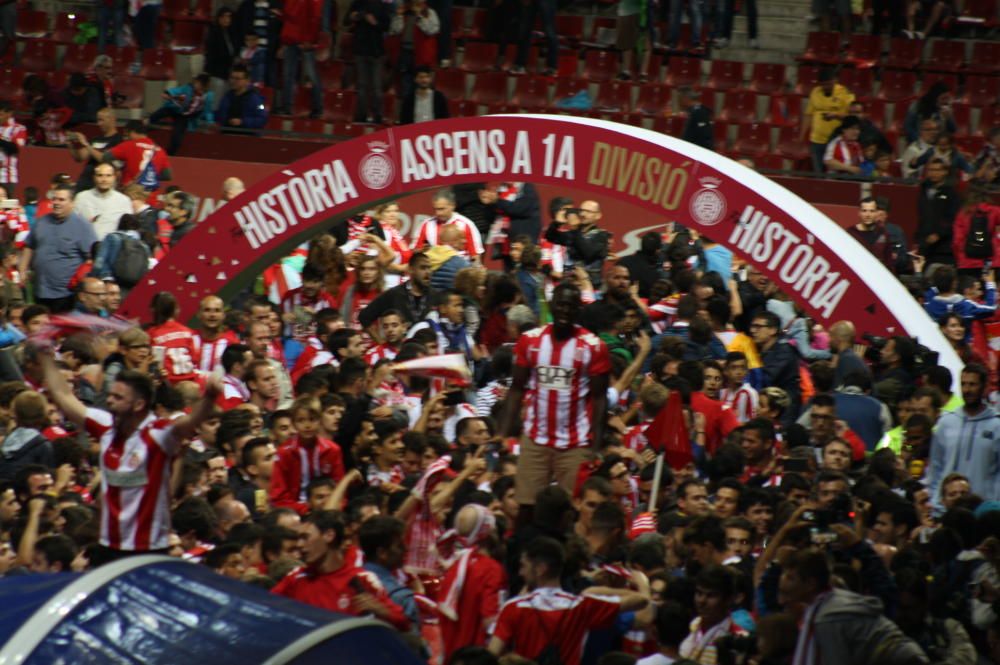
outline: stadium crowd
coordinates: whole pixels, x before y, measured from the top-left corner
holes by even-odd
[[[757,269],[697,232],[672,224],[643,235],[636,253],[617,256],[597,200],[541,199],[530,182],[481,183],[432,193],[426,219],[405,238],[395,202],[331,224],[230,302],[207,296],[196,312],[179,311],[173,295],[161,291],[149,302],[151,324],[140,327],[112,317],[127,292],[194,227],[194,198],[180,191],[149,192],[170,176],[169,160],[134,121],[117,145],[80,142],[81,177],[58,174],[38,208],[5,207],[0,378],[0,575],[84,571],[136,553],[161,552],[318,607],[385,620],[429,662],[462,665],[497,663],[744,663],[1000,663],[1000,464],[995,351],[989,343],[997,296],[992,271],[995,208],[981,202],[961,208],[956,221],[922,229],[918,256],[879,200],[863,199],[853,234],[906,283],[969,364],[954,378],[928,350],[909,337],[865,338],[846,320],[821,328]],[[237,197],[243,184],[229,179],[225,198]],[[662,416],[673,408],[666,452]],[[8,156],[7,188],[20,186]]]

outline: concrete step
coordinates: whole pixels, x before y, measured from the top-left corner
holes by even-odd
[[[755,63],[777,63],[790,64],[790,52],[786,50],[768,48],[752,49],[745,47],[745,35],[734,35],[734,41],[737,46],[731,46],[725,49],[717,49],[713,51],[713,57],[720,59],[739,61],[750,64]]]
[[[806,43],[806,36],[804,32],[798,33],[782,31],[771,31],[759,30],[758,41],[760,49],[779,51],[789,54],[799,54],[804,50]],[[747,44],[748,37],[745,27],[739,27],[734,26],[732,40],[736,45]],[[733,59],[727,55],[727,59]]]
[[[806,22],[800,18],[779,17],[771,16],[758,16],[758,30],[760,34],[779,33],[788,33],[801,34],[804,39],[808,31],[806,28]],[[734,17],[734,30],[739,29],[745,31],[748,27],[748,23],[747,18],[743,15],[738,15]]]

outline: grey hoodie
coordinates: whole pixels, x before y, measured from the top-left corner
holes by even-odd
[[[52,445],[36,428],[18,427],[9,433],[4,439],[0,451],[0,480],[10,480],[20,468],[29,464],[41,464],[48,467],[52,467],[54,462]]]
[[[884,616],[882,602],[876,598],[838,589],[833,591],[819,609],[814,620],[815,634],[821,663],[843,665],[905,665],[928,664],[929,660],[917,643],[908,637],[891,621]]]

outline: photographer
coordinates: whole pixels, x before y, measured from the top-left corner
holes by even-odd
[[[568,249],[568,266],[581,264],[587,272],[594,289],[600,289],[603,283],[602,278],[603,261],[608,257],[611,238],[610,233],[598,227],[602,215],[599,204],[595,201],[589,200],[581,203],[579,208],[570,208],[565,210],[565,222],[553,221],[545,232],[545,239],[554,244],[564,246]]]

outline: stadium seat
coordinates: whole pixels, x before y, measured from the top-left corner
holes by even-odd
[[[763,119],[766,124],[782,127],[793,127],[797,128],[801,125],[803,104],[801,96],[791,94],[786,95],[775,95],[771,97],[768,111]]]
[[[552,79],[538,75],[528,75],[530,76],[517,77],[514,91],[509,103],[511,110],[531,112],[545,109],[549,106],[548,90]]]
[[[1000,42],[994,41],[978,41],[973,43],[971,56],[966,68],[967,73],[982,74],[996,74],[1000,73]]]
[[[756,156],[768,153],[771,149],[771,126],[760,123],[754,123],[740,125],[733,147],[733,151],[741,155],[747,155]]]
[[[114,63],[120,63],[119,67],[123,68],[128,66],[128,64],[136,61],[137,51],[135,46],[124,46],[120,47],[113,45],[108,45],[104,52],[111,57]]]
[[[612,43],[608,43],[606,38],[602,39],[602,34],[612,37],[616,27],[616,19],[613,17],[593,17],[590,31],[583,39],[582,45],[591,47],[606,48],[613,45],[613,39]]]
[[[904,102],[916,98],[916,75],[913,71],[887,70],[882,73],[882,80],[876,98],[891,102]]]
[[[161,18],[171,22],[181,20],[189,19],[193,16],[193,12],[190,0],[162,0]]]
[[[850,36],[848,49],[841,61],[842,64],[861,69],[867,69],[875,67],[881,59],[881,35],[873,35],[861,33],[855,33]]]
[[[636,112],[645,116],[658,117],[666,115],[670,113],[672,108],[671,90],[667,85],[655,83],[640,86],[635,107]]]
[[[702,73],[701,68],[702,59],[680,56],[671,56],[668,61],[667,74],[664,82],[672,87],[691,86],[696,87],[700,87]]]
[[[651,54],[646,63],[646,68],[642,73],[646,75],[648,82],[660,82],[662,79],[662,74],[664,62],[664,58],[655,54]]]
[[[88,44],[70,44],[66,46],[63,56],[61,67],[71,73],[84,73],[90,69],[97,54],[97,44],[92,43]]]
[[[134,76],[122,75],[116,76],[113,80],[113,88],[117,96],[120,95],[118,106],[126,108],[139,109],[143,108],[144,98],[145,81],[140,77]]]
[[[470,100],[479,105],[488,107],[488,113],[498,113],[507,101],[507,73],[499,71],[482,72],[477,75],[470,95]]]
[[[170,43],[171,49],[188,53],[200,53],[204,46],[207,27],[206,23],[188,20],[179,20],[174,22],[172,37]]]
[[[483,9],[469,8],[467,12],[469,22],[463,33],[463,39],[468,40],[481,40],[485,39],[488,29],[489,16],[487,10]]]
[[[994,105],[981,109],[978,125],[978,131],[984,135],[992,128],[1000,125],[1000,106]]]
[[[464,40],[470,38],[468,23],[468,16],[465,7],[452,7],[450,11],[451,17],[451,26],[453,39],[458,40]]]
[[[276,116],[272,115],[268,119],[265,125],[265,130],[279,132],[287,131],[286,128],[287,119],[283,116]]]
[[[872,96],[874,88],[874,70],[869,68],[843,68],[838,75],[838,81],[854,94],[857,99],[866,99]]]
[[[802,63],[830,65],[835,64],[840,60],[841,50],[841,32],[810,32],[807,37],[807,42],[805,50],[801,55],[797,56],[796,60]]]
[[[733,124],[748,124],[756,122],[757,110],[757,94],[751,91],[741,90],[733,90],[725,93],[722,109],[718,116],[721,122]]]
[[[456,69],[442,69],[437,71],[435,78],[435,88],[441,92],[448,99],[464,99],[466,95],[466,72]]]
[[[175,58],[174,54],[171,50],[162,48],[144,50],[142,56],[142,63],[139,75],[144,78],[150,80],[171,80],[175,79]]]
[[[18,38],[34,38],[45,37],[48,33],[48,14],[43,11],[19,8],[17,12],[16,25],[15,31]]]
[[[618,53],[610,50],[591,49],[586,52],[582,74],[585,79],[592,82],[604,82],[614,79],[618,71]]]
[[[580,60],[579,55],[575,52],[570,53],[560,53],[557,63],[557,77],[576,77],[580,64]]]
[[[364,124],[356,124],[349,122],[333,122],[331,128],[331,135],[339,137],[347,137],[351,138],[361,136],[367,132]]]
[[[688,117],[684,114],[676,114],[665,117],[659,117],[654,119],[652,129],[657,132],[676,137],[681,137]]]
[[[957,25],[961,27],[971,27],[981,29],[988,29],[996,27],[998,11],[997,0],[965,0],[963,8],[960,15],[956,19]]]
[[[952,104],[952,118],[956,126],[955,134],[967,135],[972,133],[971,112],[971,107],[966,103],[956,102]]]
[[[84,14],[77,12],[61,12],[56,15],[55,25],[52,36],[52,40],[61,44],[73,44],[79,29],[79,24],[86,22],[88,19]]]
[[[292,122],[292,131],[297,133],[318,135],[322,137],[326,135],[326,121],[321,119],[295,118]]]
[[[575,14],[571,15],[565,14],[557,14],[555,18],[555,29],[561,44],[570,48],[577,48],[583,38],[584,30],[584,16]]]
[[[895,102],[887,120],[883,125],[884,130],[893,132],[902,133],[905,131],[905,122],[911,102],[911,99]]]
[[[754,63],[751,79],[747,88],[759,94],[770,95],[783,91],[786,83],[786,67],[784,64],[772,63]]]
[[[453,99],[448,101],[449,109],[449,115],[452,117],[474,117],[479,115],[478,109],[478,105],[474,102],[470,100]]]
[[[57,69],[57,51],[55,43],[47,40],[33,39],[25,42],[20,58],[19,66],[28,72],[43,73]]]
[[[192,15],[190,19],[205,22],[213,21],[213,0],[196,0]]]
[[[950,73],[925,71],[922,77],[921,86],[922,92],[926,91],[937,82],[943,82],[954,95],[957,95],[959,84],[958,75]]]
[[[964,68],[966,57],[966,42],[959,40],[938,40],[932,43],[930,55],[923,66],[924,70],[935,72],[943,72],[956,74]]]
[[[985,137],[981,135],[968,135],[964,136],[958,135],[954,135],[954,141],[955,147],[967,157],[970,161],[975,158],[985,145],[986,141]]]
[[[46,80],[49,86],[50,90],[59,91],[64,89],[68,82],[69,73],[60,68],[47,71],[41,74]]]
[[[819,79],[819,67],[812,65],[800,65],[797,69],[797,77],[795,86],[793,90],[794,94],[807,97],[818,83]]]
[[[964,91],[962,97],[962,101],[974,107],[981,107],[996,104],[1000,95],[1000,78],[994,76],[970,75],[965,78]]]
[[[922,56],[924,42],[919,40],[911,40],[903,38],[892,38],[888,54],[882,63],[884,68],[888,69],[913,70],[919,66]]]
[[[582,80],[565,78],[561,78],[557,80],[554,95],[552,101],[548,107],[553,110],[565,110],[560,109],[556,106],[559,101],[572,96],[583,90],[588,88],[587,82]]]
[[[883,128],[886,126],[886,118],[888,105],[884,100],[878,99],[869,99],[864,102],[864,110],[866,114],[872,121],[876,127]]]
[[[351,122],[354,117],[354,113],[356,105],[356,94],[354,90],[335,90],[324,93],[324,108],[323,119],[332,122]]]
[[[784,161],[784,157],[776,154],[765,154],[761,155],[754,155],[753,159],[757,168],[766,171],[780,171],[785,170]]]
[[[713,60],[711,63],[711,69],[704,87],[719,92],[723,92],[737,88],[742,87],[743,83],[743,63],[723,60]]]
[[[318,72],[323,89],[328,90],[339,89],[343,87],[343,82],[345,66],[344,61],[334,60],[328,60],[324,62],[317,63]]]
[[[459,69],[466,72],[473,72],[473,73],[493,70],[496,64],[498,53],[498,45],[493,43],[469,41],[464,45],[462,61]]]
[[[799,129],[795,127],[782,127],[779,131],[779,135],[776,144],[775,150],[777,154],[793,162],[793,169],[805,167],[810,168],[810,157],[809,150],[805,142],[800,139]]]
[[[606,81],[600,84],[596,97],[594,105],[594,109],[605,112],[629,113],[631,106],[631,98],[633,85],[631,83],[622,81]]]
[[[311,114],[313,105],[312,98],[312,88],[300,85],[295,88],[294,98],[291,110],[292,116],[305,116]]]

